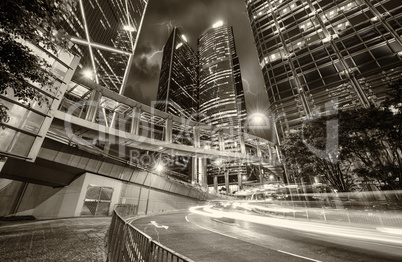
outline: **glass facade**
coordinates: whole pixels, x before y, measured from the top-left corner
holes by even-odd
[[[386,95],[386,86],[401,77],[402,69],[402,25],[402,7],[399,0],[348,0],[342,1],[320,0],[247,0],[246,5],[253,32],[272,112],[279,119],[277,123],[280,138],[291,129],[299,127],[303,120],[315,114],[324,112],[326,102],[340,109],[348,109],[358,107],[366,107],[371,104],[378,105]]]
[[[179,29],[175,28],[174,29],[164,47],[162,62],[156,106],[159,110],[189,119],[196,120],[198,102],[197,81],[197,59],[196,55],[184,36]]]
[[[238,133],[239,134],[247,116],[242,80],[239,61],[236,50],[233,31],[232,27],[222,22],[218,22],[203,31],[198,40],[199,78],[199,121],[218,127],[230,130],[229,133],[222,133],[218,130],[209,137],[201,137],[205,144],[212,148],[222,150],[233,152],[241,152]],[[239,176],[246,174],[246,165],[237,162],[229,162],[209,159],[207,162],[208,184],[212,184],[212,177],[216,176],[220,177],[227,176],[227,180],[233,182],[237,181]]]
[[[232,127],[240,129],[246,118],[246,109],[239,62],[236,52],[233,31],[232,27],[220,22],[207,29],[202,33],[198,40],[199,72],[199,120],[219,127]]]
[[[169,113],[205,123],[220,128],[230,130],[230,133],[222,133],[218,129],[207,135],[201,134],[200,139],[201,147],[236,152],[240,152],[239,132],[247,116],[239,60],[237,56],[232,28],[221,21],[203,31],[198,40],[198,49],[196,55],[179,30],[175,28],[171,34],[164,48],[159,85],[156,108]],[[246,165],[236,163],[222,163],[225,167],[215,164],[216,161],[208,160],[206,164],[209,175],[230,175],[232,180],[237,180],[238,175],[246,174]],[[195,166],[205,166],[200,163]],[[193,164],[198,161],[194,159]]]
[[[140,31],[142,18],[143,18],[147,5],[148,0],[79,0],[78,8],[71,19],[65,21],[64,29],[72,36],[72,40],[76,45],[72,47],[74,53],[82,57],[79,70],[82,75],[93,79],[99,84],[106,87],[121,94],[124,87],[124,77],[130,62],[130,56],[134,53],[137,37]]]
[[[78,64],[79,58],[67,52],[60,50],[55,55],[42,48],[25,41],[20,42],[30,49],[36,55],[44,59],[50,66],[49,71],[54,74],[53,83],[51,86],[42,86],[35,82],[29,82],[30,88],[36,89],[42,94],[44,101],[33,99],[22,100],[15,96],[13,91],[10,87],[2,94],[0,94],[0,102],[8,108],[8,112],[10,119],[7,123],[3,123],[6,128],[0,128],[0,154],[2,155],[34,162],[51,124],[53,117],[52,110],[56,109],[60,103],[69,82]]]

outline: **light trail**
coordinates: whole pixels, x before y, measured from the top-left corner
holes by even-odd
[[[259,224],[278,227],[313,233],[336,236],[338,237],[362,240],[371,240],[373,243],[380,242],[390,243],[398,245],[402,245],[402,237],[398,235],[378,235],[379,231],[373,231],[353,228],[345,226],[320,224],[312,222],[308,222],[275,218],[269,217],[264,217],[247,214],[214,210],[211,206],[199,206],[190,208],[190,211],[197,214],[217,218],[228,218],[246,221]]]

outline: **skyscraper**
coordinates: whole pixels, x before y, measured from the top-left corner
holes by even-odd
[[[185,117],[228,130],[230,134],[221,134],[215,133],[208,137],[201,137],[203,146],[223,150],[229,150],[233,152],[240,152],[239,134],[247,116],[239,61],[236,51],[232,26],[227,25],[223,22],[218,22],[203,31],[198,40],[196,56],[180,31],[176,27],[172,32],[164,48],[159,85],[156,108],[166,112]],[[238,176],[246,173],[246,165],[236,163],[223,163],[219,161],[207,161],[194,157],[192,163],[194,173],[203,173],[207,164],[210,176],[224,176],[234,175],[229,181],[237,181]],[[192,179],[202,183],[206,183],[202,177]]]
[[[401,17],[402,7],[399,0],[346,0],[342,1],[320,0],[263,0],[247,0],[246,5],[260,60],[260,64],[269,98],[271,111],[277,119],[278,134],[282,137],[286,131],[297,127],[307,118],[317,113],[324,112],[326,102],[340,109],[348,109],[358,107],[366,107],[372,104],[379,104],[386,94],[386,84],[401,78],[402,68],[402,21]]]
[[[230,135],[225,137],[218,133],[209,138],[211,147],[222,150],[226,150],[234,152],[240,152],[239,134],[247,116],[239,60],[236,51],[234,36],[232,27],[221,21],[219,21],[203,31],[198,40],[199,78],[199,121],[207,123],[225,129],[229,130]],[[207,160],[207,165],[209,178],[214,178],[215,187],[219,177],[225,176],[225,188],[229,191],[229,181],[235,182],[244,174],[246,174],[246,165],[232,162],[216,161]]]
[[[72,18],[65,21],[66,25],[64,27],[76,45],[72,48],[74,52],[82,57],[79,65],[81,74],[93,79],[98,83],[114,91],[122,94],[130,67],[138,36],[142,25],[142,20],[149,0],[79,0],[77,10],[73,14]]]
[[[186,37],[182,34],[178,28],[174,28],[167,42],[164,47],[158,92],[157,95],[156,108],[162,111],[194,120],[196,120],[196,116],[198,104],[197,75],[197,58],[195,53],[187,41]]]
[[[224,127],[233,127],[240,129],[246,117],[246,109],[239,62],[236,51],[232,26],[231,27],[220,21],[203,31],[198,40],[199,72],[199,113],[201,122],[207,122],[215,126]]]

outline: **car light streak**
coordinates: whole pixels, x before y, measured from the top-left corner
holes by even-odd
[[[379,231],[373,231],[361,229],[355,229],[347,226],[329,225],[320,224],[312,222],[308,222],[259,216],[254,215],[223,211],[213,209],[211,205],[209,206],[199,206],[190,208],[190,211],[197,214],[217,218],[228,218],[266,225],[314,233],[323,234],[347,238],[352,238],[362,240],[370,240],[376,242],[384,242],[402,245],[402,237],[394,235],[378,235]],[[382,232],[391,233],[392,229],[383,228]]]
[[[379,230],[377,231],[393,234],[398,235],[402,235],[402,229],[400,228],[389,228],[379,227],[375,229]]]
[[[198,209],[206,207],[207,206],[195,206],[197,207],[193,207],[189,208],[189,211],[193,213],[201,215],[206,216],[217,218],[222,218],[222,216],[219,216],[219,215],[215,213],[215,211],[214,209],[212,214],[210,211],[210,213],[199,210]]]

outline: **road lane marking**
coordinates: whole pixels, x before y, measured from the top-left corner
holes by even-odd
[[[216,231],[215,230],[200,226],[196,224],[193,224],[200,228],[216,233],[221,235],[235,239],[239,239],[236,237],[232,236]]]
[[[288,252],[280,250],[276,250],[279,252],[287,254],[293,256],[301,258],[312,261],[318,262],[322,262],[323,261],[313,259],[311,258],[306,257],[298,255]]]
[[[186,221],[189,222],[188,218],[187,217],[186,215],[185,217]]]
[[[151,224],[155,226],[157,228],[165,228],[167,230],[169,227],[170,226],[160,225],[154,221],[151,221]]]

